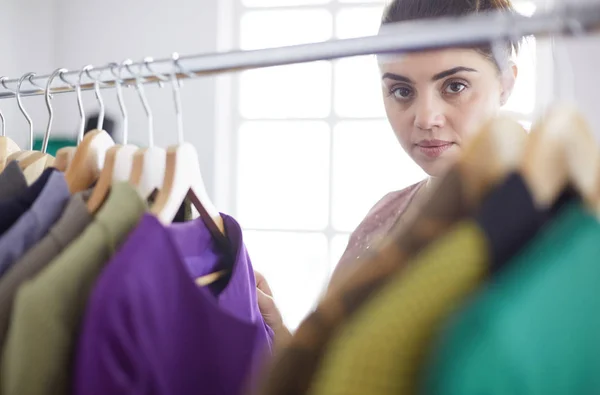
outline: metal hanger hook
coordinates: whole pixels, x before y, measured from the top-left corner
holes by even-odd
[[[18,80],[15,94],[16,96],[18,106],[21,111],[26,119],[29,125],[29,144],[30,150],[33,150],[33,123],[32,119],[26,111],[23,105],[22,100],[21,92],[22,84],[25,80],[31,77],[36,75],[34,74],[36,73],[30,72],[25,74]]]
[[[87,67],[93,67],[92,65],[88,65],[83,68],[80,72],[78,76],[78,81],[75,86],[79,111],[80,115],[80,121],[78,130],[78,134],[77,138],[78,144],[82,141],[85,131],[85,125],[86,121],[85,116],[85,111],[83,103],[82,90],[81,88],[82,84],[83,75]]]
[[[68,71],[67,69],[63,68],[59,68],[54,71],[48,79],[47,84],[45,90],[45,100],[49,115],[49,117],[46,129],[44,136],[42,147],[42,152],[46,154],[53,120],[53,116],[54,112],[51,103],[51,99],[52,97],[50,93],[52,83],[56,77]]]
[[[100,81],[99,77],[95,79],[91,74],[92,69],[93,71],[93,66],[89,65],[82,70],[82,72],[85,72],[89,79],[93,81],[94,85],[94,89],[95,95],[99,105],[100,110],[98,116],[97,129],[102,130],[103,126],[104,119],[105,113],[105,107],[103,99],[101,94]]]
[[[0,120],[2,123],[2,125],[0,131],[0,136],[5,137],[6,135],[5,130],[5,126],[6,122],[3,114],[0,110]],[[0,82],[5,89],[6,87],[4,81],[9,78],[5,76],[0,76]]]
[[[119,105],[120,110],[122,115],[123,125],[123,144],[127,144],[128,140],[128,114],[123,95],[122,87],[125,81],[121,77],[124,64],[119,65],[118,63],[114,62],[109,64],[111,72],[115,78],[115,85],[117,92],[117,97]],[[118,73],[116,73],[114,69],[118,67]]]
[[[131,70],[132,61],[128,59],[123,62],[123,64],[128,71],[135,79],[135,87],[137,91],[148,119],[148,141],[149,147],[154,147],[154,125],[153,114],[146,96],[141,77],[139,71],[137,74]]]
[[[158,79],[158,84],[161,89],[164,85],[163,82],[169,82],[170,80],[169,78],[157,73],[152,69],[151,65],[154,61],[155,60],[151,57],[148,57],[144,58],[144,65],[148,71],[152,74],[152,76]]]
[[[178,143],[183,144],[184,143],[183,124],[183,110],[181,96],[181,86],[180,82],[181,82],[178,78],[178,73],[181,72],[185,74],[190,78],[192,74],[188,72],[182,68],[179,62],[179,54],[176,52],[172,54],[173,65],[173,69],[171,75],[171,83],[173,90],[174,100],[177,119]]]

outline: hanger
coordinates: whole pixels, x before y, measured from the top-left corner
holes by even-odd
[[[87,203],[87,208],[90,213],[96,213],[100,208],[109,195],[111,187],[114,182],[127,180],[130,172],[133,154],[138,148],[131,145],[124,145],[118,144],[109,148],[106,154],[103,167],[98,178],[98,181]],[[119,80],[115,85],[117,87],[117,94],[119,105],[126,122],[127,112],[125,107]],[[125,126],[123,136],[124,144],[127,142],[127,126]],[[123,151],[125,151],[125,155],[120,157]]]
[[[71,88],[76,90],[79,114],[80,114],[80,120],[77,137],[77,144],[81,143],[82,138],[84,134],[85,122],[85,115],[82,101],[81,82],[81,79],[78,84],[72,84],[66,79],[63,72],[59,72],[59,77],[62,81],[69,85]],[[54,167],[60,171],[65,172],[72,160],[76,151],[76,147],[63,147],[57,151],[54,163]]]
[[[32,79],[35,75],[34,73],[28,73],[21,77],[17,85],[16,94],[19,107],[29,124],[29,133],[30,143],[29,141],[30,151],[22,151],[9,156],[8,160],[17,160],[21,169],[23,172],[26,179],[29,184],[33,183],[42,173],[46,167],[52,165],[54,157],[42,151],[33,151],[33,123],[31,118],[25,110],[21,100],[22,84],[25,79],[28,79],[32,85],[37,86]],[[49,96],[49,85],[48,88],[44,89],[46,96]],[[48,80],[52,83],[52,78]],[[51,107],[48,108],[51,112]]]
[[[94,78],[94,85],[95,95],[100,106],[100,113],[98,119],[98,128],[84,135],[77,148],[72,161],[65,174],[71,193],[79,192],[89,188],[98,177],[104,164],[105,156],[110,148],[116,145],[109,134],[102,130],[105,109],[101,95],[99,81]],[[81,79],[83,73],[92,69],[92,65],[87,65],[81,72],[79,78],[79,86],[81,86]],[[83,127],[80,130],[80,137],[83,133]]]
[[[144,93],[143,86],[140,82],[140,78],[139,74],[135,74],[136,84],[136,88],[141,100],[148,119],[148,148],[142,148],[137,151],[134,156],[132,169],[129,181],[138,191],[141,196],[146,199],[150,197],[153,192],[162,189],[165,172],[166,154],[166,150],[160,147],[154,146],[154,129],[152,112]],[[150,66],[153,58],[146,58],[145,61],[146,68],[159,79],[159,83],[162,87],[162,83],[170,80],[153,72]],[[176,104],[178,133],[182,134],[182,125],[180,113],[180,109]]]
[[[52,166],[55,158],[47,153],[47,148],[54,116],[54,112],[51,103],[51,99],[52,97],[50,93],[51,85],[56,76],[68,70],[61,68],[55,70],[48,79],[44,95],[49,115],[49,117],[44,137],[41,151],[26,158],[20,161],[20,165],[23,170],[27,180],[35,179],[41,175],[45,168]]]
[[[471,205],[478,205],[493,186],[499,183],[512,172],[518,171],[524,154],[528,136],[526,130],[517,121],[506,116],[496,116],[486,121],[467,144],[461,157],[458,161],[457,166],[463,177],[465,188],[465,195]],[[506,60],[506,43],[503,39],[491,42],[494,57],[501,70],[507,67]]]
[[[4,116],[0,110],[0,118],[2,122],[2,126],[0,134],[0,172],[3,171],[6,165],[8,157],[14,153],[21,151],[18,145],[13,140],[6,136],[6,122]],[[5,85],[6,76],[2,76],[0,79],[0,83],[7,89]]]
[[[471,205],[478,205],[493,186],[497,185],[509,174],[518,170],[522,160],[528,138],[526,130],[516,121],[506,116],[497,116],[487,121],[483,125],[467,144],[462,155],[457,164],[465,182],[465,195]]]
[[[172,222],[180,206],[188,196],[210,228],[224,236],[224,224],[219,212],[208,196],[200,168],[197,152],[193,145],[183,141],[183,136],[179,135],[179,144],[168,148],[164,180],[163,185],[151,210],[163,223],[168,224]],[[178,114],[181,114],[181,97],[178,83],[173,83]],[[179,69],[178,54],[173,54],[174,65]],[[172,74],[172,80],[177,79],[175,69]]]
[[[521,172],[531,190],[537,205],[541,207],[550,207],[557,199],[567,186],[573,187],[585,204],[596,212],[600,209],[600,153],[598,145],[590,126],[574,103],[574,74],[564,47],[559,47],[553,42],[555,70],[563,68],[565,72],[560,73],[561,78],[556,78],[557,96],[562,99],[549,107],[545,114],[533,125],[521,168]],[[582,30],[576,20],[568,25],[573,34],[579,34]],[[562,56],[556,56],[559,49],[563,50]],[[561,59],[565,67],[560,67]]]
[[[15,160],[20,161],[25,159],[34,153],[33,148],[33,125],[32,120],[28,113],[26,112],[22,103],[21,90],[22,84],[26,78],[35,86],[41,89],[43,89],[35,84],[31,79],[36,73],[26,73],[19,79],[17,83],[16,90],[14,91],[18,106],[21,112],[25,118],[29,126],[29,150],[23,150],[16,152],[12,154],[7,158],[7,163]],[[23,170],[23,166],[21,162],[18,163]]]
[[[203,181],[196,149],[189,143],[183,142],[183,134],[178,134],[179,144],[168,148],[167,153],[165,173],[163,184],[151,209],[152,213],[157,216],[163,224],[170,224],[187,196],[199,212],[203,221],[215,237],[223,237],[225,233],[224,223],[220,214],[210,199],[207,192]],[[177,54],[173,54],[174,69],[171,74],[171,78],[174,95],[179,128],[181,132],[182,110],[180,90],[176,74],[180,67]],[[229,270],[221,270],[196,279],[196,284],[200,286],[206,286],[225,276]]]

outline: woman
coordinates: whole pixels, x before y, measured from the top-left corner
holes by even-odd
[[[348,246],[332,277],[330,285],[343,280],[345,273],[351,271],[361,254],[386,233],[409,212],[418,209],[419,203],[436,181],[458,158],[465,144],[483,121],[495,115],[510,97],[517,75],[517,66],[511,61],[512,55],[518,48],[518,42],[502,44],[500,51],[492,49],[491,45],[477,47],[441,49],[392,58],[379,56],[383,97],[387,117],[400,144],[405,151],[429,176],[426,180],[387,195],[374,206],[351,236]],[[387,24],[426,18],[457,16],[492,11],[514,12],[510,0],[394,0],[385,10],[382,20],[382,30]],[[261,308],[273,328],[287,336],[277,309],[264,279],[260,276],[259,289]]]

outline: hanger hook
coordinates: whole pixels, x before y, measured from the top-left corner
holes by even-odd
[[[33,74],[29,76],[28,79],[31,85],[41,90],[45,91],[46,89],[46,88],[42,86],[37,84],[34,80],[35,74]]]
[[[86,74],[88,78],[92,80],[94,84],[94,90],[96,98],[99,104],[100,111],[98,116],[97,129],[102,131],[104,119],[105,113],[105,107],[103,99],[101,93],[99,76],[95,79],[91,74],[92,69],[93,71],[93,66],[89,65],[83,70]]]
[[[126,82],[121,78],[122,70],[124,64],[119,65],[118,63],[114,62],[109,64],[111,72],[116,79],[115,84],[117,92],[117,97],[119,105],[120,110],[122,115],[123,125],[123,134],[122,141],[123,139],[123,144],[127,144],[128,140],[128,114],[124,100],[122,86]],[[115,73],[115,68],[118,67],[118,73]]]
[[[146,114],[148,119],[148,135],[149,147],[154,147],[154,142],[153,138],[154,134],[154,127],[153,114],[146,96],[144,88],[141,79],[140,73],[134,73],[131,69],[132,62],[129,58],[123,62],[123,63],[127,70],[135,79],[135,87],[137,91],[144,108]]]
[[[157,82],[160,88],[164,86],[163,82],[168,82],[171,80],[170,79],[161,74],[156,73],[152,68],[151,65],[154,61],[155,60],[151,57],[145,57],[143,61],[146,68],[152,75],[154,77],[158,80]]]
[[[78,81],[75,85],[79,114],[80,112],[80,121],[78,131],[77,139],[78,145],[82,141],[84,134],[85,130],[85,111],[83,103],[82,90],[81,88],[83,75],[87,67],[93,67],[89,65],[83,68],[79,73],[78,77]],[[63,78],[65,77],[61,77],[65,82],[70,83]]]
[[[59,78],[64,82],[70,86],[70,88],[75,89],[77,96],[78,109],[80,114],[80,121],[77,136],[77,144],[80,143],[83,135],[83,131],[85,123],[84,115],[84,111],[81,94],[81,90],[79,84],[74,84],[67,80],[63,73],[59,73]]]
[[[55,78],[63,73],[67,72],[68,70],[64,68],[57,68],[51,75],[48,79],[47,84],[45,90],[45,100],[49,114],[49,118],[44,136],[42,147],[42,152],[46,154],[53,120],[53,109],[51,103],[51,99],[52,97],[50,93],[52,83]]]
[[[23,75],[18,81],[15,94],[16,94],[17,103],[19,108],[23,114],[27,121],[29,125],[29,144],[30,150],[33,150],[33,123],[32,119],[26,111],[24,107],[22,102],[21,91],[22,84],[24,80],[29,78],[35,75],[32,71]]]
[[[176,51],[172,54],[173,66],[174,66],[171,73],[171,83],[173,90],[174,100],[177,119],[177,128],[178,144],[184,144],[183,125],[183,112],[180,88],[181,86],[181,82],[178,78],[178,72],[181,72],[185,74],[189,77],[191,75],[187,71],[182,68],[179,62],[179,55]]]
[[[5,124],[6,124],[4,116],[2,112],[0,110],[0,119],[2,123],[2,124],[0,132],[0,136],[4,137],[6,136],[5,129]],[[8,89],[9,88],[6,88],[4,81],[9,78],[5,76],[0,76],[0,82],[4,88]]]

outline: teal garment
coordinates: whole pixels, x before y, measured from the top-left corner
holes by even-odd
[[[421,388],[424,394],[465,395],[508,395],[599,394],[600,387],[600,223],[577,203],[571,203],[560,212],[556,220],[513,260],[507,267],[466,309],[459,313],[442,336],[432,357]]]
[[[48,144],[46,152],[52,156],[56,156],[57,151],[62,148],[72,146],[74,147],[77,146],[77,140],[70,138],[62,138],[59,137],[55,138],[50,138]],[[43,143],[43,137],[36,137],[34,141],[34,150],[41,150]]]

